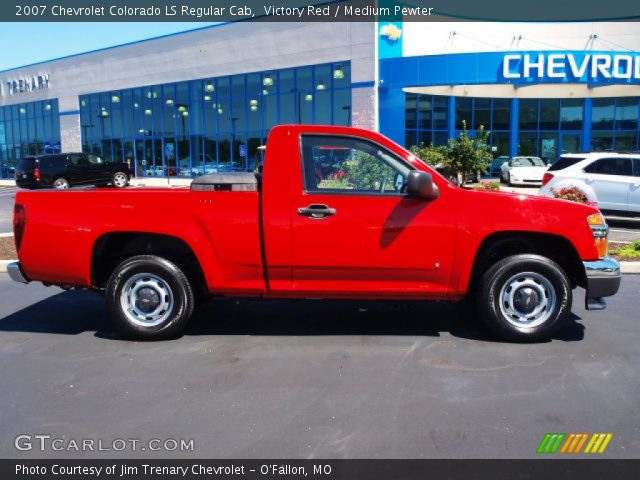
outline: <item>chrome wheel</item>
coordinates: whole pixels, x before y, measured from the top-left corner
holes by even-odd
[[[113,185],[116,187],[121,188],[126,186],[128,182],[128,178],[127,175],[121,172],[118,172],[114,174],[113,181]]]
[[[143,273],[135,275],[128,279],[122,289],[120,297],[120,304],[122,311],[131,322],[139,326],[146,327],[152,327],[160,324],[166,320],[171,314],[174,306],[174,300],[172,291],[168,284],[161,278],[153,274]]]
[[[53,186],[57,189],[68,189],[69,187],[69,183],[67,180],[60,178],[61,179],[56,179],[53,184]]]
[[[550,318],[556,306],[556,292],[547,278],[535,272],[515,274],[506,281],[500,291],[499,297],[500,301],[500,310],[504,318],[511,324],[517,327],[532,328],[542,324]]]

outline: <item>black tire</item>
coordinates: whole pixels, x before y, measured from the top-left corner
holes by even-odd
[[[146,255],[141,255],[127,259],[116,268],[109,279],[105,294],[109,313],[118,328],[128,337],[143,340],[157,340],[178,336],[188,322],[192,314],[195,302],[192,287],[187,277],[179,267],[170,261],[161,257]],[[144,313],[143,308],[155,308],[155,310]],[[125,288],[129,295],[123,295]],[[134,298],[138,299],[134,302],[130,302]]]
[[[539,255],[529,254],[521,254],[508,257],[491,266],[482,277],[476,301],[479,314],[490,330],[500,338],[508,341],[527,342],[535,342],[548,341],[567,321],[572,305],[572,292],[568,278],[560,266],[550,259]],[[526,310],[518,310],[517,306],[521,306],[525,309],[531,308],[530,301],[535,305],[537,299],[542,310],[539,315],[535,314],[527,318]],[[513,301],[509,302],[509,294],[513,291]],[[537,312],[535,307],[530,313]]]
[[[129,185],[129,177],[125,172],[119,171],[115,171],[112,177],[112,185],[117,188],[123,188]]]
[[[513,186],[511,182],[510,175],[511,174],[508,174],[506,182],[508,186]]]
[[[52,183],[52,186],[57,189],[69,189],[71,185],[70,186],[70,182],[67,179],[60,177],[55,179]]]

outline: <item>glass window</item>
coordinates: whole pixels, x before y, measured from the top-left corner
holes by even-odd
[[[491,99],[485,98],[476,98],[474,101],[474,129],[478,129],[482,126],[486,130],[491,130]]]
[[[537,133],[520,133],[518,140],[518,147],[517,149],[518,155],[527,156],[537,156]]]
[[[401,192],[406,182],[410,167],[392,153],[380,146],[360,139],[344,137],[318,136],[302,136],[302,149],[303,169],[306,191],[350,191],[368,193],[397,194]]]
[[[538,100],[526,99],[521,99],[519,102],[519,130],[538,130]]]
[[[630,97],[626,98],[619,98],[616,102],[616,129],[619,130],[637,129],[638,125],[638,97]]]
[[[310,91],[314,90],[313,81],[313,72],[311,67],[305,67],[296,69],[296,85],[298,90]]]
[[[613,149],[613,132],[592,132],[592,136],[591,147],[592,151],[609,151]]]
[[[616,132],[615,137],[615,149],[618,151],[634,151],[638,149],[637,138],[637,131],[624,131],[622,132]]]
[[[332,104],[330,91],[326,90],[316,90],[314,95],[315,101],[315,123],[318,124],[330,125],[332,123],[331,110]]]
[[[411,94],[406,94],[405,99],[405,129],[417,129],[417,117],[416,113],[417,95]],[[423,128],[431,128],[431,123],[429,120],[429,127],[420,127]],[[430,107],[429,109],[429,117],[430,115]]]
[[[493,99],[493,130],[510,130],[510,122],[511,100],[507,99]]]
[[[540,100],[540,119],[539,126],[540,130],[559,130],[559,114],[560,110],[559,105],[559,100],[551,99]]]
[[[472,129],[472,99],[464,97],[459,97],[455,99],[455,126],[456,130],[463,130],[463,121],[469,131]]]
[[[583,112],[583,99],[563,99],[561,102],[561,111],[560,116],[561,123],[560,128],[563,130],[582,130]]]
[[[432,126],[433,118],[433,98],[435,98],[431,96],[421,95],[417,98],[419,99],[417,106],[418,110],[418,128],[428,130],[435,128]]]
[[[333,124],[347,126],[351,125],[351,90],[335,90],[333,93]]]
[[[613,130],[614,114],[614,100],[609,98],[605,98],[601,99],[592,99],[592,130]]]
[[[447,129],[448,108],[448,104],[449,100],[447,97],[438,96],[433,98],[433,126],[434,130],[442,130]]]

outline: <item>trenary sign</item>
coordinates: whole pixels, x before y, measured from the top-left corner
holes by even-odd
[[[48,72],[43,74],[20,77],[21,78],[6,81],[3,86],[0,82],[0,95],[4,96],[6,94],[11,95],[45,89],[49,89],[49,76]]]
[[[640,55],[631,52],[627,54],[587,53],[582,54],[554,52],[552,53],[512,53],[504,55],[502,63],[502,76],[504,80],[516,83],[523,82],[555,82],[606,83],[636,83],[640,78]]]

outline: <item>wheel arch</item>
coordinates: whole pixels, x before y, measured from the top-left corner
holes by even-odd
[[[468,292],[474,292],[477,288],[483,273],[494,263],[508,256],[519,254],[536,254],[549,258],[555,262],[564,270],[570,281],[572,287],[586,285],[586,280],[583,265],[577,250],[569,240],[559,235],[547,233],[516,231],[498,232],[488,235],[480,244],[475,255],[468,283]]]
[[[207,283],[199,260],[191,247],[182,239],[171,235],[155,233],[129,231],[127,232],[112,232],[104,234],[97,239],[92,249],[90,273],[91,279],[91,284],[100,289],[105,288],[110,275],[119,264],[127,258],[138,255],[155,255],[171,261],[181,268],[192,284],[194,292],[198,297],[207,294]]]

